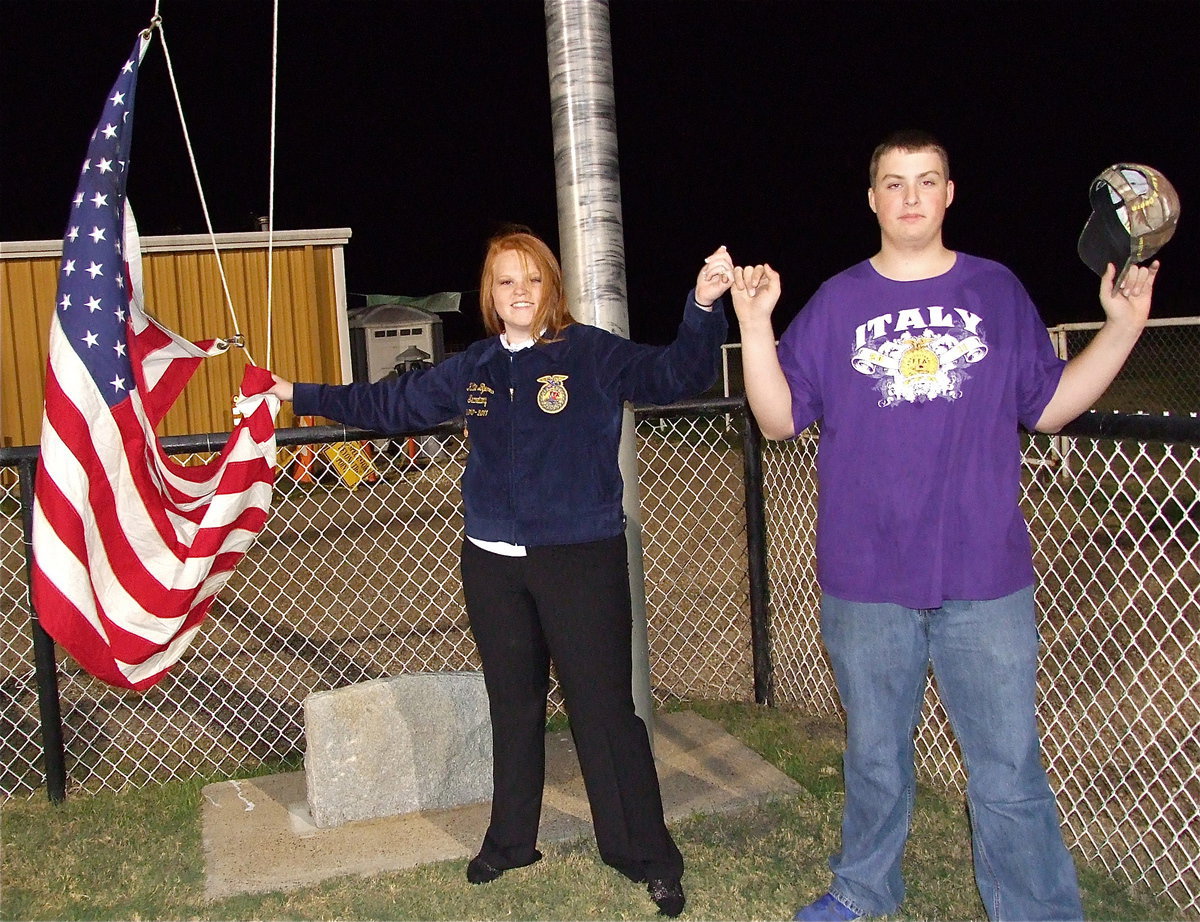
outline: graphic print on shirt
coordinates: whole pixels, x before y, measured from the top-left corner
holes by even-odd
[[[940,398],[952,401],[961,396],[963,384],[972,377],[966,367],[982,360],[989,353],[980,317],[966,309],[931,306],[923,308],[912,308],[877,316],[856,328],[851,363],[856,371],[875,379],[875,387],[881,394],[880,407],[896,406],[905,403],[921,403]]]

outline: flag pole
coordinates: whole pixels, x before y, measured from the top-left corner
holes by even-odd
[[[608,7],[607,0],[546,0],[545,7],[561,259],[567,296],[577,319],[629,338],[629,328]],[[623,479],[630,586],[633,612],[633,695],[636,712],[646,726],[653,747],[653,702],[650,685],[640,507],[633,412],[625,409],[618,461]]]
[[[33,597],[33,561],[32,516],[24,514],[23,524],[32,636],[44,758],[44,769],[49,800],[53,803],[61,803],[65,800],[66,784],[65,749],[58,680],[56,653],[54,642],[41,625]],[[22,510],[33,509],[35,491],[36,461],[26,460],[20,464],[19,477]]]

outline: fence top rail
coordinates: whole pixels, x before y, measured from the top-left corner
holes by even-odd
[[[1146,322],[1146,327],[1200,326],[1200,315],[1190,317],[1179,317],[1151,318]],[[1061,331],[1074,331],[1097,330],[1104,326],[1104,321],[1090,321],[1059,324],[1049,328],[1051,333]]]
[[[1070,437],[1084,437],[1116,440],[1129,439],[1152,442],[1188,444],[1200,444],[1200,420],[1195,413],[1186,416],[1165,414],[1153,415],[1142,413],[1132,414],[1091,410],[1065,426],[1058,434]]]
[[[1200,444],[1200,419],[1194,414],[1178,416],[1089,411],[1066,426],[1058,434],[1063,436],[1108,439],[1132,439],[1150,442]],[[283,446],[349,441],[358,441],[426,435],[460,435],[463,427],[462,419],[455,419],[429,429],[387,434],[341,425],[328,425],[279,429],[276,433],[277,444]],[[714,415],[744,411],[746,404],[744,396],[701,398],[660,406],[635,406],[634,411],[639,418],[674,417],[688,415]],[[218,452],[226,445],[230,432],[163,437],[161,441],[165,450],[173,454]],[[0,467],[11,467],[37,460],[40,446],[0,447]]]
[[[276,443],[281,446],[369,440],[427,435],[460,435],[465,424],[461,417],[428,429],[383,434],[378,432],[338,424],[280,429],[276,430]],[[745,399],[741,397],[718,397],[689,400],[662,406],[638,406],[633,409],[639,417],[659,417],[709,413],[714,415],[745,409]],[[229,432],[166,436],[159,440],[169,454],[217,452],[223,449],[229,437]],[[39,445],[0,448],[0,467],[18,465],[24,461],[35,460],[39,454]]]
[[[675,417],[687,415],[719,415],[731,412],[744,412],[746,408],[746,400],[743,395],[727,397],[703,397],[680,401],[667,405],[638,405],[633,408],[637,418],[648,418]]]

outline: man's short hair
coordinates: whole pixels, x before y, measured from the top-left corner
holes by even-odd
[[[917,129],[902,129],[891,133],[874,149],[869,166],[869,184],[873,189],[876,179],[879,162],[884,155],[894,150],[902,151],[907,153],[929,151],[936,153],[942,160],[944,179],[948,181],[950,177],[948,152],[938,139],[928,132]]]

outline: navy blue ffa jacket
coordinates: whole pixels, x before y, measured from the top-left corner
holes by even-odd
[[[495,335],[427,369],[418,369],[389,380],[345,385],[295,384],[293,404],[297,415],[318,415],[386,434],[424,429],[462,415],[469,432],[470,451],[462,484],[466,531],[472,538],[528,546],[576,543],[612,537],[624,531],[618,451],[624,402],[665,404],[699,394],[714,382],[727,325],[721,300],[708,312],[697,305],[690,292],[676,340],[665,348],[638,344],[593,326],[576,324],[565,329],[560,340],[509,353]]]

